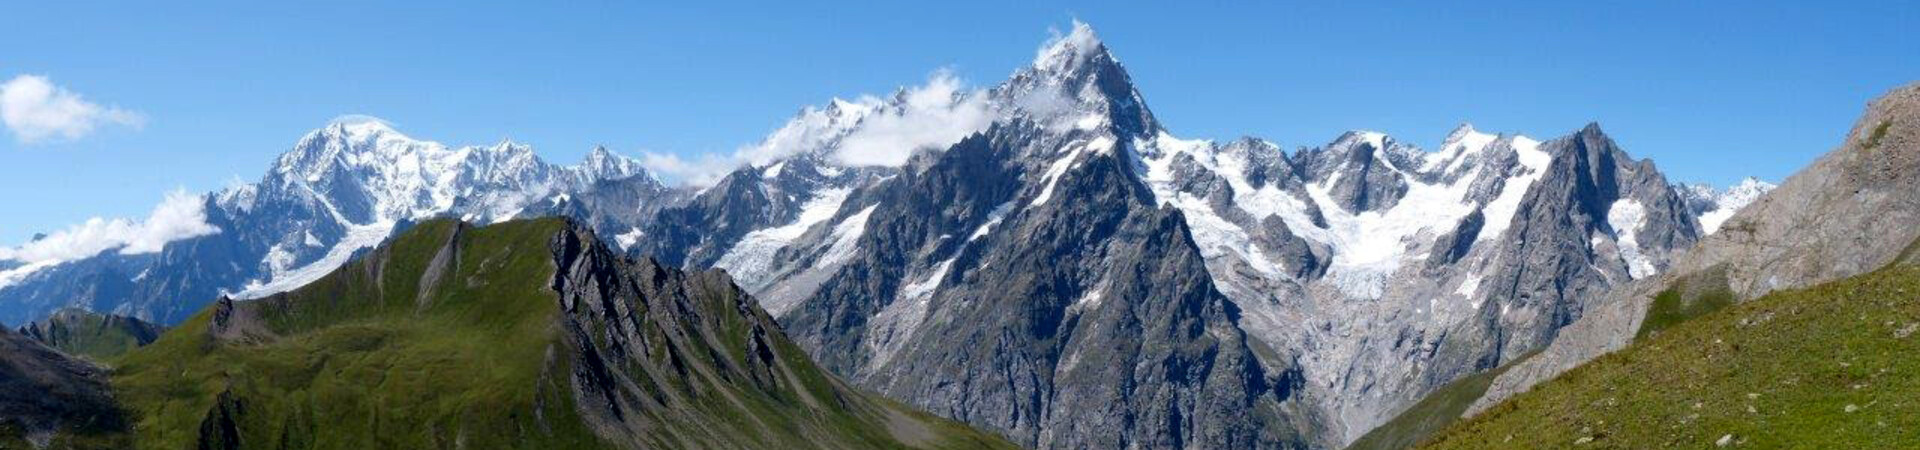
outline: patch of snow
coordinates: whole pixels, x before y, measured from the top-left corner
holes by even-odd
[[[824,266],[836,265],[851,257],[855,250],[858,239],[863,235],[870,215],[877,208],[877,204],[868,207],[842,221],[835,226],[833,234],[834,242],[821,259],[819,265]]]
[[[645,235],[644,231],[637,227],[633,227],[627,232],[615,236],[616,242],[622,250],[631,248],[639,239]]]
[[[1478,291],[1482,278],[1482,274],[1478,272],[1470,272],[1465,280],[1462,281],[1456,289],[1455,292],[1467,298],[1473,298]],[[1475,306],[1477,309],[1477,301]]]
[[[303,231],[303,244],[309,247],[321,247],[325,245],[320,241],[309,231]]]
[[[1498,139],[1497,135],[1478,132],[1469,124],[1464,124],[1449,135],[1439,151],[1428,153],[1423,156],[1421,170],[1429,172],[1442,169],[1441,165],[1445,164],[1443,172],[1451,172],[1465,163],[1469,155],[1482,154],[1484,150]]]
[[[1073,128],[1081,130],[1094,130],[1106,125],[1109,121],[1108,116],[1104,114],[1094,113],[1085,115],[1073,122]]]
[[[895,300],[875,314],[871,322],[877,326],[869,328],[864,344],[873,356],[869,361],[869,367],[881,367],[893,356],[925,320],[932,293],[941,283],[950,271],[954,259],[950,258],[934,266],[931,273],[922,280],[904,285]]]
[[[1072,307],[1082,311],[1097,307],[1103,299],[1104,290],[1099,288],[1089,290],[1076,300]]]
[[[972,242],[987,235],[993,227],[1003,221],[1005,217],[1010,211],[1014,201],[1008,201],[997,206],[989,212],[987,219],[969,235],[966,242]]]
[[[1519,162],[1527,171],[1523,174],[1507,180],[1498,196],[1483,208],[1484,225],[1476,239],[1480,241],[1497,238],[1511,225],[1520,202],[1533,184],[1544,175],[1552,161],[1552,156],[1538,149],[1540,142],[1521,136],[1516,136],[1511,139],[1510,146],[1516,151]]]
[[[1059,178],[1065,174],[1077,161],[1082,152],[1089,150],[1099,152],[1111,150],[1116,142],[1112,137],[1103,135],[1083,145],[1076,146],[1064,156],[1051,163],[1043,176],[1044,186],[1041,191],[1032,201],[1029,206],[1040,206],[1049,201]]]
[[[1619,254],[1627,265],[1630,278],[1639,279],[1654,274],[1657,270],[1651,261],[1643,252],[1637,242],[1637,234],[1645,225],[1645,209],[1638,201],[1630,198],[1623,198],[1616,201],[1611,205],[1607,214],[1607,222],[1614,232]]]
[[[905,299],[922,298],[930,296],[935,288],[939,286],[949,271],[954,259],[950,258],[937,264],[933,269],[933,274],[918,282],[908,284],[902,287],[899,298]]]

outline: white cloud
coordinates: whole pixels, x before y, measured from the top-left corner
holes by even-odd
[[[746,165],[763,165],[801,153],[828,150],[837,163],[856,166],[901,166],[916,151],[926,148],[942,149],[990,125],[994,117],[992,106],[983,92],[968,88],[948,70],[932,73],[925,85],[901,90],[891,99],[863,95],[852,100],[835,99],[826,107],[809,107],[756,144],[740,148],[729,154],[710,154],[689,158],[671,154],[645,153],[641,162],[652,172],[696,186],[710,185],[733,170]]]
[[[727,174],[745,163],[737,153],[734,157],[724,157],[713,154],[706,154],[692,160],[672,154],[649,152],[643,152],[639,160],[650,172],[667,179],[679,180],[692,186],[709,186],[717,182]]]
[[[102,125],[120,125],[138,128],[144,124],[144,117],[139,113],[111,106],[103,106],[86,101],[78,94],[55,85],[44,76],[20,75],[0,84],[0,119],[21,143],[33,143],[55,138],[71,140],[83,137]]]
[[[96,217],[17,247],[0,249],[0,260],[13,260],[32,265],[54,264],[86,258],[107,250],[118,249],[118,253],[128,255],[159,252],[167,243],[177,240],[216,233],[221,230],[205,222],[204,197],[189,194],[182,190],[167,193],[145,220],[137,222],[123,218],[107,219]]]
[[[991,124],[994,116],[985,95],[977,91],[963,91],[960,80],[947,71],[935,72],[926,85],[904,92],[900,108],[890,108],[867,118],[843,139],[834,156],[843,164],[862,166],[899,166],[904,164],[914,152],[926,148],[942,149]]]

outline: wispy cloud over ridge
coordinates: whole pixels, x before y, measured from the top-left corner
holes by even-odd
[[[942,148],[990,125],[994,119],[993,106],[982,90],[966,88],[963,81],[948,70],[939,70],[930,75],[925,84],[900,90],[890,97],[863,95],[850,100],[834,99],[825,107],[809,107],[755,144],[742,147],[729,154],[708,154],[692,157],[653,152],[643,153],[641,160],[652,172],[696,186],[710,185],[733,170],[746,165],[761,165],[802,153],[820,151],[837,163],[853,166],[901,166],[916,150]]]
[[[115,249],[121,254],[133,255],[158,252],[168,243],[182,239],[217,233],[220,229],[206,222],[205,197],[190,194],[182,189],[167,193],[146,219],[138,221],[121,218],[110,219],[95,217],[15,247],[0,247],[0,260],[11,260],[27,264],[54,263],[77,260]]]

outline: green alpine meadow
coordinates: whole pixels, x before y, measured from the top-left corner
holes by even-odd
[[[72,447],[207,448],[1011,448],[995,436],[854,390],[816,367],[720,272],[687,273],[610,254],[588,232],[563,219],[537,219],[477,227],[448,219],[424,222],[328,276],[295,291],[247,302],[221,300],[144,347],[106,359],[113,403],[127,418],[123,427],[67,428],[53,440]],[[589,293],[560,293],[579,286]]]

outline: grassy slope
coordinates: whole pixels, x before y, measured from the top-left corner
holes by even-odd
[[[544,240],[559,230],[559,222],[548,221],[470,230],[464,239],[477,244],[461,255],[461,279],[445,283],[430,307],[415,313],[416,276],[373,277],[356,263],[286,297],[261,300],[265,326],[279,337],[260,344],[217,342],[206,334],[212,310],[203,311],[148,347],[119,359],[114,375],[116,394],[137,417],[136,432],[143,448],[191,447],[218,394],[228,389],[243,402],[238,428],[243,436],[270,442],[241,442],[249,448],[286,443],[293,447],[342,448],[445,448],[458,442],[474,447],[592,448],[599,445],[576,419],[564,385],[539,378],[546,352],[553,340],[552,319],[558,307],[538,276],[552,271]],[[385,273],[419,274],[455,224],[443,221],[424,224],[393,243]]]
[[[1734,304],[1734,295],[1728,287],[1725,269],[1717,267],[1698,273],[1681,277],[1655,296],[1637,333],[1634,341],[1643,341],[1673,326],[1705,315]]]
[[[281,296],[239,304],[259,311],[260,323],[274,336],[247,343],[209,338],[214,308],[200,312],[150,345],[114,360],[113,383],[120,402],[136,416],[135,439],[144,448],[194,447],[204,428],[220,425],[208,417],[224,391],[240,402],[237,429],[243,448],[606,448],[580,417],[570,391],[573,361],[559,329],[557,296],[546,285],[554,270],[549,241],[566,226],[561,220],[536,220],[465,229],[456,272],[441,279],[430,299],[417,299],[421,275],[457,224],[448,220],[423,223],[376,251],[310,285]],[[793,393],[764,394],[712,377],[661,380],[660,386],[679,386],[705,392],[690,409],[627,412],[651,417],[655,427],[638,442],[649,448],[712,445],[731,447],[899,447],[898,436],[918,437],[913,444],[933,448],[1011,448],[997,437],[847,389],[813,365],[791,341],[778,340],[809,397],[839,404],[836,414],[806,408]],[[743,320],[705,324],[711,336],[744,353]],[[718,308],[720,302],[697,302],[700,308]],[[730,317],[709,310],[701,317]],[[695,369],[690,378],[712,373]]]
[[[112,316],[76,309],[58,311],[53,317],[44,321],[49,340],[42,343],[68,354],[82,356],[95,361],[105,361],[146,344],[162,328],[124,317]],[[37,323],[29,327],[42,325]]]
[[[1920,441],[1920,357],[1920,269],[1901,266],[1805,289],[1779,292],[1683,322],[1560,376],[1444,432],[1428,445],[1433,448],[1523,448],[1564,447],[1585,441],[1584,446],[1619,448],[1707,448],[1726,435],[1737,446],[1816,448],[1903,448]]]
[[[1412,447],[1434,433],[1457,421],[1470,405],[1483,396],[1495,378],[1526,357],[1523,357],[1507,364],[1453,381],[1429,393],[1418,402],[1389,421],[1373,429],[1348,446],[1348,450],[1368,450],[1403,449]]]

